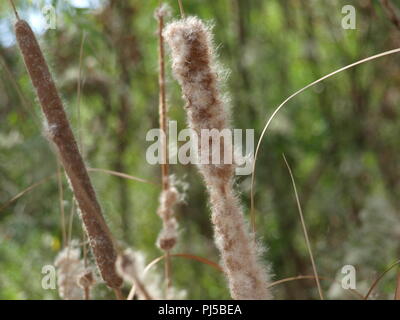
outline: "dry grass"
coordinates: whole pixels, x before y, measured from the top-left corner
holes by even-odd
[[[306,243],[310,258],[314,274],[314,276],[318,290],[319,295],[321,300],[325,300],[324,299],[319,279],[318,273],[314,259],[313,253],[309,239],[307,228],[305,222],[301,205],[294,177],[290,166],[284,154],[282,154],[283,158],[288,170],[292,183],[295,196],[299,214],[302,227]]]

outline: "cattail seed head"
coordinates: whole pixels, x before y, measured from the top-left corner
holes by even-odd
[[[222,264],[228,280],[231,294],[234,299],[270,299],[271,295],[268,289],[268,276],[265,268],[260,261],[260,251],[253,234],[249,232],[248,227],[245,221],[240,203],[233,189],[234,177],[234,164],[204,164],[200,161],[199,168],[209,192],[216,244],[221,253]],[[211,28],[195,17],[190,17],[170,23],[165,29],[164,36],[171,50],[173,74],[181,86],[185,102],[189,125],[200,137],[202,129],[216,129],[220,131],[230,127],[229,112],[227,102],[221,93],[220,74],[214,56]],[[224,142],[220,150],[214,150],[210,152],[220,152],[220,159],[224,159],[224,152],[233,153],[232,146]],[[199,140],[197,147],[201,155],[202,145]],[[209,150],[212,150],[212,138],[209,142]]]
[[[123,280],[116,274],[115,267],[116,253],[111,235],[102,215],[100,206],[98,202],[84,163],[80,153],[56,87],[39,45],[28,23],[23,20],[18,20],[15,25],[16,38],[23,56],[25,64],[38,97],[43,112],[46,118],[49,138],[57,148],[59,155],[68,177],[81,212],[81,217],[89,239],[92,250],[101,274],[107,285],[113,288],[119,288]]]
[[[159,248],[165,251],[171,250],[175,245],[177,241],[178,233],[178,224],[174,216],[174,211],[176,205],[180,199],[179,193],[175,187],[171,183],[167,189],[162,191],[160,197],[160,205],[157,212],[161,218],[163,222],[163,228],[160,233],[157,240],[157,244]]]
[[[78,286],[78,280],[80,275],[84,269],[84,265],[80,258],[80,250],[74,245],[70,245],[62,250],[58,255],[55,260],[55,265],[57,269],[57,279],[59,294],[62,299],[67,300],[79,300],[83,299],[83,293],[82,289]]]
[[[169,24],[164,31],[164,36],[171,49],[172,63],[173,72],[175,77],[181,85],[183,96],[186,102],[186,109],[188,117],[188,124],[201,138],[201,129],[216,129],[220,131],[230,127],[230,117],[226,98],[220,92],[220,84],[218,81],[222,76],[220,71],[221,69],[215,61],[213,50],[213,39],[210,26],[205,25],[201,20],[195,17],[188,17],[188,18],[176,21]],[[216,164],[209,164],[198,167],[204,176],[213,177],[217,177],[219,181],[224,181],[224,183],[228,183],[234,171],[234,166],[230,164],[224,164],[223,166]],[[220,152],[220,159],[224,159],[224,152],[233,153],[232,149],[226,143],[221,150],[213,150],[213,152]],[[198,149],[198,154],[202,154],[200,148],[201,144],[199,140]],[[212,150],[212,142],[210,139],[209,146],[209,150]],[[209,153],[210,161],[212,155]]]
[[[94,276],[93,275],[93,271],[85,269],[79,276],[78,279],[78,285],[83,289],[87,289],[93,286],[95,282]]]

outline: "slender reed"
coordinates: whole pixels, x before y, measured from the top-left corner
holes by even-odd
[[[183,7],[182,0],[178,0],[178,3],[180,12],[181,18],[185,18],[185,13]]]
[[[400,300],[400,272],[398,272],[397,277],[397,283],[395,293],[394,300]]]
[[[166,297],[168,300],[168,293],[169,289],[172,285],[172,273],[170,253],[177,241],[177,234],[178,224],[175,218],[174,211],[174,207],[179,199],[179,195],[176,188],[170,183],[168,157],[169,159],[168,144],[168,120],[166,99],[165,80],[164,42],[163,34],[164,24],[164,19],[169,15],[170,9],[167,4],[162,4],[155,10],[155,17],[158,22],[158,49],[159,71],[159,126],[163,134],[164,139],[161,140],[162,159],[161,164],[162,186],[162,192],[160,198],[160,205],[158,209],[158,214],[161,218],[163,222],[163,227],[158,237],[157,241],[158,247],[165,252],[166,260],[165,258]]]
[[[250,233],[245,222],[240,202],[233,188],[235,166],[231,164],[200,164],[199,168],[209,192],[216,244],[221,253],[222,265],[228,279],[231,295],[235,299],[271,299],[271,294],[268,288],[268,276],[265,268],[260,262],[260,250],[256,243],[254,234]],[[214,59],[214,53],[211,30],[199,19],[195,17],[190,17],[170,23],[166,28],[164,36],[171,49],[173,74],[181,85],[188,115],[189,126],[200,136],[203,129],[216,129],[220,132],[229,127],[229,115],[226,109],[228,103],[222,99],[219,86],[219,76]],[[224,159],[224,153],[232,153],[232,147],[225,140],[221,150],[214,151],[222,153],[220,159]],[[198,154],[202,154],[202,143],[197,143]],[[213,143],[211,138],[208,142],[210,151]]]
[[[59,203],[61,216],[61,220],[62,240],[62,246],[65,247],[67,242],[67,235],[65,218],[64,201],[63,183],[62,176],[62,170],[61,166],[60,161],[61,160],[57,159],[57,178],[58,182],[59,198]]]
[[[371,286],[368,291],[364,298],[364,300],[368,300],[368,299],[378,284],[387,273],[397,266],[399,266],[400,264],[400,259],[392,264],[385,270],[376,278]]]
[[[18,19],[15,25],[16,37],[25,62],[25,64],[40,102],[46,121],[45,127],[49,140],[53,142],[56,147],[72,188],[81,213],[81,217],[89,239],[91,247],[101,274],[108,286],[112,288],[119,288],[123,280],[116,274],[115,263],[117,256],[111,234],[101,213],[101,209],[73,134],[56,87],[41,50],[32,30],[26,21]]]
[[[19,15],[17,11],[14,3],[13,0],[9,0],[11,6],[17,19],[20,20],[20,19]]]

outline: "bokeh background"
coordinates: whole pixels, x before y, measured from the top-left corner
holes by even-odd
[[[312,275],[312,269],[302,231],[290,178],[282,156],[284,152],[294,173],[319,274],[327,279],[321,280],[323,291],[327,298],[351,299],[358,298],[335,283],[342,280],[341,268],[349,264],[355,266],[357,273],[357,290],[364,295],[378,275],[399,258],[400,236],[400,56],[391,55],[343,72],[304,92],[289,103],[277,116],[262,143],[257,163],[255,204],[257,232],[266,249],[265,262],[270,264],[276,280],[299,275]],[[160,180],[160,167],[147,164],[145,154],[150,143],[145,140],[147,130],[158,127],[158,82],[156,21],[152,15],[159,1],[128,0],[36,1],[15,1],[21,17],[29,21],[39,39],[52,70],[75,132],[82,142],[82,149],[88,166],[118,171],[156,182]],[[268,117],[287,96],[323,75],[362,58],[400,46],[400,31],[379,0],[338,1],[308,0],[183,0],[185,12],[213,22],[220,62],[231,72],[226,84],[232,100],[234,128],[254,128],[258,138]],[[41,289],[42,267],[53,262],[62,245],[57,159],[42,133],[40,109],[15,41],[13,30],[14,16],[7,0],[0,2],[0,207],[0,299],[59,299],[57,291]],[[156,213],[160,187],[98,172],[90,172],[111,231],[122,245],[144,252],[149,262],[163,253],[154,245],[162,223]],[[171,172],[187,186],[186,201],[176,209],[181,231],[175,253],[190,253],[218,263],[219,259],[214,243],[207,198],[200,176],[193,165],[171,165]],[[223,275],[206,264],[182,258],[172,258],[174,287],[187,290],[188,299],[228,299],[229,295]],[[278,299],[318,299],[314,280],[298,280],[276,285],[273,289]],[[185,115],[178,85],[173,79],[167,64],[167,92],[170,118],[177,121],[179,129],[185,128]],[[398,268],[388,272],[375,288],[372,299],[394,299]],[[342,6],[350,4],[356,8],[356,30],[342,29]],[[247,216],[249,212],[250,176],[243,176],[236,181]],[[47,3],[56,7],[57,21],[55,30],[46,30],[42,9]],[[67,220],[73,212],[71,192],[63,178],[63,204]],[[95,286],[94,297],[100,299],[113,298],[103,284]],[[73,221],[72,238],[82,240],[82,228],[76,216]],[[7,201],[32,184],[31,190],[8,206]],[[180,17],[177,1],[169,0],[173,14],[171,19]],[[400,2],[393,0],[394,13],[400,13]],[[162,275],[164,266],[160,263],[157,270]]]

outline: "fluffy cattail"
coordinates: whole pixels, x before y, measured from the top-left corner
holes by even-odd
[[[101,274],[108,286],[115,289],[119,288],[122,283],[122,279],[117,274],[115,270],[115,262],[117,256],[110,232],[102,215],[100,206],[98,202],[84,163],[79,151],[77,144],[71,129],[59,95],[44,57],[32,30],[26,21],[18,20],[15,25],[16,37],[31,79],[47,122],[46,126],[48,138],[55,144],[68,177],[81,212],[81,216],[89,239],[92,250]]]
[[[204,164],[200,163],[199,169],[202,174],[210,196],[216,244],[220,251],[224,270],[228,279],[231,295],[235,299],[270,299],[271,295],[268,289],[268,276],[264,266],[259,261],[260,252],[253,234],[249,232],[248,227],[245,222],[241,206],[233,189],[234,177],[234,164]],[[220,93],[219,75],[214,60],[211,29],[195,16],[170,23],[166,28],[164,36],[171,49],[173,74],[181,85],[188,115],[188,125],[200,135],[202,129],[216,129],[220,131],[229,127],[229,114],[226,103]],[[222,160],[225,152],[232,152],[232,148],[224,141],[222,148],[212,152],[220,152]],[[197,148],[201,155],[201,144],[200,139]],[[212,142],[210,138],[209,145],[211,151]]]
[[[84,265],[80,258],[80,249],[73,245],[64,248],[58,255],[55,261],[55,265],[57,269],[57,282],[58,286],[59,294],[62,299],[69,300],[83,300],[83,292],[81,287],[79,286],[78,281],[80,276],[84,270]]]

